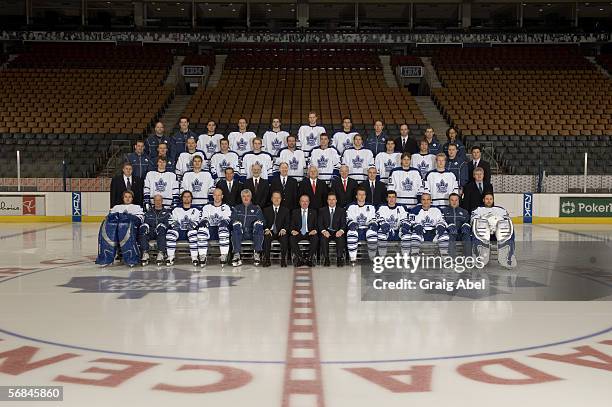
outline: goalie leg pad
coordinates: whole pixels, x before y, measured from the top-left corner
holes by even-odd
[[[123,261],[128,265],[137,265],[140,261],[140,251],[137,242],[137,235],[136,228],[133,222],[129,221],[123,221],[118,224],[117,232],[117,236],[121,249]]]
[[[490,238],[491,234],[490,227],[488,221],[481,219],[475,219],[472,226],[473,238],[473,251],[474,256],[483,258],[483,265],[488,264],[490,256]]]
[[[512,268],[516,267],[517,263],[515,255],[515,244],[513,226],[512,222],[508,219],[503,219],[498,222],[496,232],[496,238],[498,242],[498,261],[500,265],[506,268]]]
[[[98,255],[95,262],[96,264],[105,265],[112,264],[117,254],[117,231],[118,223],[107,220],[103,221],[100,227],[98,241]]]

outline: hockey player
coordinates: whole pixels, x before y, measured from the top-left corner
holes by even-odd
[[[163,208],[170,209],[178,203],[179,185],[176,174],[166,171],[166,160],[162,157],[157,157],[157,170],[148,172],[144,184],[144,200],[145,206],[153,204],[152,197],[157,194],[161,194],[163,198]]]
[[[471,247],[471,237],[470,214],[468,211],[459,206],[460,196],[456,193],[450,193],[448,206],[441,208],[448,229],[449,239],[449,255],[454,257],[456,254],[456,241],[460,239],[463,243],[463,250],[464,256],[471,256],[472,252]]]
[[[458,139],[458,135],[456,130],[452,126],[447,130],[446,135],[448,140],[443,146],[443,151],[450,159],[449,150],[449,146],[452,144],[456,145],[457,149],[457,153],[456,156],[458,160],[465,162],[466,160],[466,152],[465,145]]]
[[[288,135],[289,137],[289,133],[281,129],[281,122],[279,118],[274,118],[272,121],[272,128],[264,133],[263,138],[263,149],[274,157],[277,157],[279,151],[287,146],[286,141]]]
[[[257,137],[252,140],[253,151],[246,153],[242,158],[241,170],[240,171],[241,181],[243,182],[247,179],[252,177],[251,169],[253,164],[259,164],[261,168],[261,178],[268,180],[272,176],[274,168],[274,159],[271,154],[262,150],[262,138]]]
[[[442,147],[440,143],[438,141],[434,133],[434,129],[432,127],[428,127],[425,131],[424,138],[427,141],[428,145],[428,153],[434,155],[434,156],[441,152],[442,151]]]
[[[245,118],[240,118],[238,122],[238,131],[236,131],[229,133],[228,137],[230,149],[235,152],[241,157],[246,153],[252,150],[252,140],[256,137],[255,132],[247,131],[248,123]]]
[[[196,149],[196,139],[192,137],[186,139],[186,150],[179,155],[176,165],[175,172],[177,174],[177,178],[180,182],[183,176],[187,171],[191,171],[193,169],[193,165],[192,161],[194,156],[200,156],[204,163],[205,157],[203,152]]]
[[[124,263],[133,268],[140,260],[140,251],[137,242],[137,231],[144,218],[142,207],[138,205],[133,204],[134,195],[132,191],[126,190],[122,194],[123,204],[115,205],[110,211],[100,228],[98,242],[99,248],[96,263],[105,266],[113,263],[117,254],[118,247],[120,249]]]
[[[435,155],[428,153],[428,147],[429,145],[426,139],[422,139],[419,143],[420,150],[419,153],[413,154],[411,158],[411,167],[415,168],[420,171],[422,179],[423,177],[424,179],[427,173],[435,168]]]
[[[214,180],[217,180],[224,177],[225,169],[229,167],[233,168],[235,171],[239,170],[239,166],[240,160],[239,156],[236,152],[229,150],[229,141],[226,139],[220,139],[220,151],[212,156],[209,162],[209,169]]]
[[[409,213],[410,232],[409,247],[411,255],[419,255],[421,246],[424,241],[428,241],[437,243],[441,255],[446,256],[448,252],[449,237],[445,220],[441,210],[432,206],[432,200],[429,191],[425,189],[421,194],[421,204],[411,209]]]
[[[197,144],[196,148],[204,153],[206,160],[210,160],[213,154],[220,151],[220,146],[219,141],[225,137],[221,134],[216,132],[216,122],[210,119],[207,124],[207,133],[202,134],[198,137]]]
[[[144,214],[144,220],[139,229],[139,243],[142,254],[141,261],[142,266],[148,265],[150,257],[149,254],[149,240],[155,239],[157,244],[157,255],[156,262],[157,266],[162,266],[165,257],[166,247],[166,236],[171,212],[163,207],[163,198],[160,194],[156,194],[153,198],[153,207]]]
[[[490,246],[491,236],[494,234],[498,245],[498,260],[499,264],[506,268],[512,268],[516,267],[514,226],[510,217],[506,209],[494,205],[494,193],[486,192],[483,197],[483,201],[484,205],[477,208],[472,212],[471,217],[473,240],[473,247],[474,255],[482,258],[485,265],[488,263],[490,256]]]
[[[276,160],[276,168],[278,168],[281,162],[286,162],[289,166],[289,176],[293,177],[299,182],[302,180],[306,166],[306,158],[304,152],[296,147],[296,137],[290,134],[287,138],[287,148],[281,149]]]
[[[189,129],[190,122],[188,117],[182,116],[179,120],[179,129],[170,140],[170,146],[169,144],[170,151],[169,155],[171,160],[176,163],[181,153],[186,150],[186,139],[193,137],[196,141],[198,137],[196,133],[195,133]]]
[[[308,158],[312,150],[316,147],[320,145],[320,135],[326,132],[325,128],[316,124],[318,119],[316,112],[311,111],[308,115],[308,125],[303,125],[299,128],[298,133],[298,139],[300,148],[304,153],[306,158]]]
[[[375,166],[379,174],[380,179],[383,183],[388,184],[389,182],[389,175],[393,169],[401,166],[401,153],[395,151],[395,141],[389,137],[386,141],[386,149],[384,152],[380,152],[375,158]]]
[[[166,171],[174,173],[175,171],[175,163],[170,159],[169,154],[169,145],[164,142],[160,142],[157,147],[157,152],[156,156],[157,158],[149,161],[150,168],[147,172],[157,170],[157,159],[160,157],[164,158],[166,162]]]
[[[453,144],[447,145],[447,152],[448,158],[446,164],[446,170],[452,172],[458,180],[460,195],[463,188],[468,182],[468,164],[465,160],[458,157],[457,152],[457,145]]]
[[[353,148],[353,137],[358,133],[352,130],[352,122],[349,117],[345,117],[342,121],[343,129],[341,132],[337,132],[333,135],[332,142],[332,146],[336,148],[336,149],[340,155],[348,148]]]
[[[155,124],[154,134],[148,137],[145,142],[144,151],[145,155],[147,155],[150,161],[154,163],[157,157],[158,152],[157,148],[160,143],[164,143],[168,146],[170,143],[170,138],[164,135],[165,128],[163,122],[159,121]]]
[[[232,210],[227,204],[223,204],[223,191],[219,188],[215,188],[213,195],[213,203],[205,205],[202,210],[202,214],[197,236],[198,240],[198,250],[200,263],[200,267],[205,267],[207,262],[208,244],[208,240],[218,240],[220,248],[220,262],[222,266],[226,263],[229,251],[230,237],[229,227],[232,214]]]
[[[169,221],[169,228],[166,234],[166,246],[167,254],[166,267],[174,266],[176,246],[177,241],[188,240],[189,244],[189,249],[193,266],[198,267],[198,229],[201,218],[201,212],[196,208],[192,207],[192,195],[190,191],[184,191],[181,195],[181,199],[182,205],[173,209]]]
[[[402,253],[409,254],[410,226],[408,220],[408,213],[404,207],[397,205],[397,195],[395,191],[387,190],[387,205],[383,205],[378,208],[376,216],[379,227],[378,234],[378,251],[380,256],[385,256],[387,252],[387,248],[388,242],[394,242],[401,241],[401,249]]]
[[[349,167],[349,176],[359,182],[363,181],[367,179],[367,172],[368,168],[374,166],[374,158],[372,153],[370,150],[363,148],[363,138],[360,134],[356,134],[353,139],[354,144],[354,148],[346,149],[342,155],[341,162]]]
[[[181,195],[185,191],[190,191],[193,197],[192,206],[200,210],[210,201],[209,197],[215,185],[214,181],[210,173],[202,170],[203,161],[201,155],[194,155],[193,160],[193,170],[185,173],[182,180],[180,190]]]
[[[372,205],[366,204],[366,190],[360,185],[356,191],[356,202],[350,205],[347,210],[347,248],[349,253],[349,257],[352,267],[356,265],[358,246],[358,241],[367,241],[369,258],[373,258],[376,254],[379,227],[378,226],[376,215],[376,208]]]
[[[402,154],[401,161],[401,166],[392,170],[389,176],[389,182],[388,189],[393,190],[397,193],[398,204],[404,206],[409,209],[417,205],[418,201],[418,194],[422,186],[422,180],[420,172],[417,169],[410,167],[410,153],[406,152]]]
[[[261,263],[261,253],[263,249],[264,233],[264,228],[265,220],[261,208],[251,202],[252,194],[250,190],[246,189],[241,192],[242,203],[234,207],[232,211],[231,224],[231,239],[233,247],[233,251],[232,266],[237,267],[242,265],[241,255],[242,241],[252,239],[254,247],[254,265],[257,266]]]
[[[310,160],[310,165],[318,167],[319,174],[319,178],[329,182],[333,176],[337,176],[340,163],[340,156],[337,150],[333,147],[329,147],[329,136],[325,133],[320,134],[320,146],[311,151]]]
[[[436,168],[427,174],[424,180],[424,187],[430,191],[432,198],[432,205],[439,208],[444,206],[448,203],[448,198],[451,193],[458,193],[458,183],[455,175],[451,172],[446,170],[446,155],[442,152],[437,154],[436,159]]]

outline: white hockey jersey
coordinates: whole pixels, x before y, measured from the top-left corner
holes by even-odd
[[[388,190],[396,191],[398,204],[403,205],[409,208],[413,207],[418,204],[417,196],[422,185],[422,179],[419,171],[413,168],[405,169],[401,167],[393,169],[389,176],[389,181]]]
[[[201,157],[203,161],[202,168],[206,168],[207,162],[204,152],[197,149],[194,153],[184,152],[180,154],[176,164],[175,172],[179,180],[181,180],[184,173],[193,170],[193,157],[197,155]]]
[[[435,155],[431,154],[424,154],[416,153],[411,155],[411,162],[410,166],[420,171],[422,178],[425,178],[426,174],[430,171],[435,170]]]
[[[348,206],[347,213],[347,225],[350,225],[352,223],[357,223],[358,228],[366,228],[372,223],[376,223],[376,210],[374,206],[369,204],[364,204],[363,206],[359,206],[356,202]]]
[[[375,166],[377,169],[381,181],[388,185],[389,182],[389,175],[393,169],[401,166],[401,153],[398,152],[389,154],[385,152],[381,152],[376,155],[375,160]]]
[[[299,182],[303,178],[306,165],[306,160],[305,155],[303,151],[298,149],[292,151],[287,148],[285,148],[280,151],[278,156],[276,160],[276,169],[283,162],[287,163],[289,167],[288,175],[294,178]]]
[[[225,170],[226,168],[230,167],[234,169],[235,173],[239,173],[239,169],[240,159],[237,153],[233,151],[229,151],[226,153],[218,152],[213,155],[210,160],[209,165],[209,169],[214,179],[220,178],[224,178]]]
[[[341,163],[349,167],[349,176],[359,182],[363,181],[367,179],[367,172],[370,167],[374,166],[374,160],[372,151],[364,148],[357,149],[353,148],[350,148],[345,150],[342,156]]]
[[[389,224],[391,230],[398,230],[402,222],[407,221],[408,219],[408,213],[403,206],[397,205],[392,208],[387,205],[383,205],[378,208],[377,213],[377,220],[378,224],[385,223]]]
[[[144,199],[145,203],[153,204],[154,195],[161,194],[163,201],[163,206],[166,208],[171,208],[174,202],[178,201],[179,189],[179,183],[176,174],[171,172],[167,172],[149,171],[146,176],[144,184]]]
[[[197,173],[193,171],[190,171],[185,173],[181,182],[180,193],[186,190],[191,191],[193,198],[192,204],[197,207],[200,208],[208,203],[215,184],[210,172],[201,171]]]
[[[411,226],[417,225],[421,225],[425,231],[429,231],[434,230],[438,225],[447,226],[442,213],[438,208],[432,206],[427,210],[423,209],[422,205],[418,205],[410,210],[409,215],[409,221]]]
[[[337,174],[340,164],[340,156],[338,152],[334,147],[330,147],[323,149],[317,147],[311,151],[310,160],[309,159],[310,165],[316,166],[319,171],[319,178],[326,181],[331,179],[334,174]]]
[[[144,221],[144,213],[142,208],[140,205],[130,204],[128,205],[124,204],[120,204],[114,206],[109,213],[126,213],[135,216],[139,218],[141,222]]]
[[[458,182],[454,173],[447,171],[441,171],[435,170],[429,172],[426,176],[423,183],[425,188],[429,190],[432,198],[432,205],[436,207],[440,207],[448,205],[449,194],[458,192]]]
[[[506,219],[511,219],[508,211],[504,208],[497,206],[493,206],[489,208],[484,206],[480,206],[473,210],[471,216],[471,220],[473,223],[474,219],[485,219],[489,223],[490,229],[492,233],[496,231],[499,220]]]
[[[325,128],[321,126],[302,125],[298,131],[298,140],[300,149],[305,152],[306,157],[308,157],[311,151],[316,147],[320,145],[320,135],[326,132]]]
[[[248,131],[243,133],[236,131],[237,132],[232,132],[228,135],[229,145],[230,150],[234,151],[241,157],[246,153],[252,150],[252,141],[256,136],[254,132]]]
[[[220,206],[216,206],[212,203],[206,205],[202,210],[201,221],[207,221],[209,226],[219,226],[223,220],[230,221],[231,217],[232,211],[229,205],[225,204],[221,204]]]
[[[342,154],[346,149],[350,148],[354,148],[353,141],[354,136],[359,133],[351,131],[347,133],[347,132],[342,131],[340,132],[336,132],[333,136],[331,144],[338,150],[339,154]]]
[[[263,138],[263,149],[274,157],[278,155],[279,151],[287,146],[286,143],[286,139],[289,135],[289,133],[285,131],[280,131],[276,132],[272,130],[269,130],[264,133]]]
[[[224,136],[218,133],[211,136],[207,134],[201,134],[198,139],[197,144],[197,149],[203,152],[207,160],[210,160],[213,154],[220,151],[220,141]]]
[[[201,219],[201,214],[200,210],[192,206],[188,209],[186,209],[181,206],[173,209],[169,221],[170,228],[174,229],[178,229],[187,231],[190,230],[197,229]]]
[[[274,160],[271,154],[262,151],[258,153],[253,152],[249,152],[245,154],[242,158],[242,162],[241,166],[240,175],[246,179],[251,178],[252,174],[251,166],[257,163],[262,166],[261,176],[263,179],[267,179],[272,176],[274,168]]]

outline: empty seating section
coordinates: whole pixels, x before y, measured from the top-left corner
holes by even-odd
[[[612,74],[612,54],[601,54],[596,59],[599,64],[611,74]]]
[[[390,59],[390,65],[394,68],[398,66],[423,66],[423,62],[418,56],[412,55],[393,55]]]

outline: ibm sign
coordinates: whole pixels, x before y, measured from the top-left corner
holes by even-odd
[[[422,66],[400,66],[400,76],[404,78],[415,77],[422,77],[424,71]]]
[[[207,68],[206,66],[184,65],[182,67],[182,72],[183,76],[190,76],[192,77],[205,76],[207,72]]]

